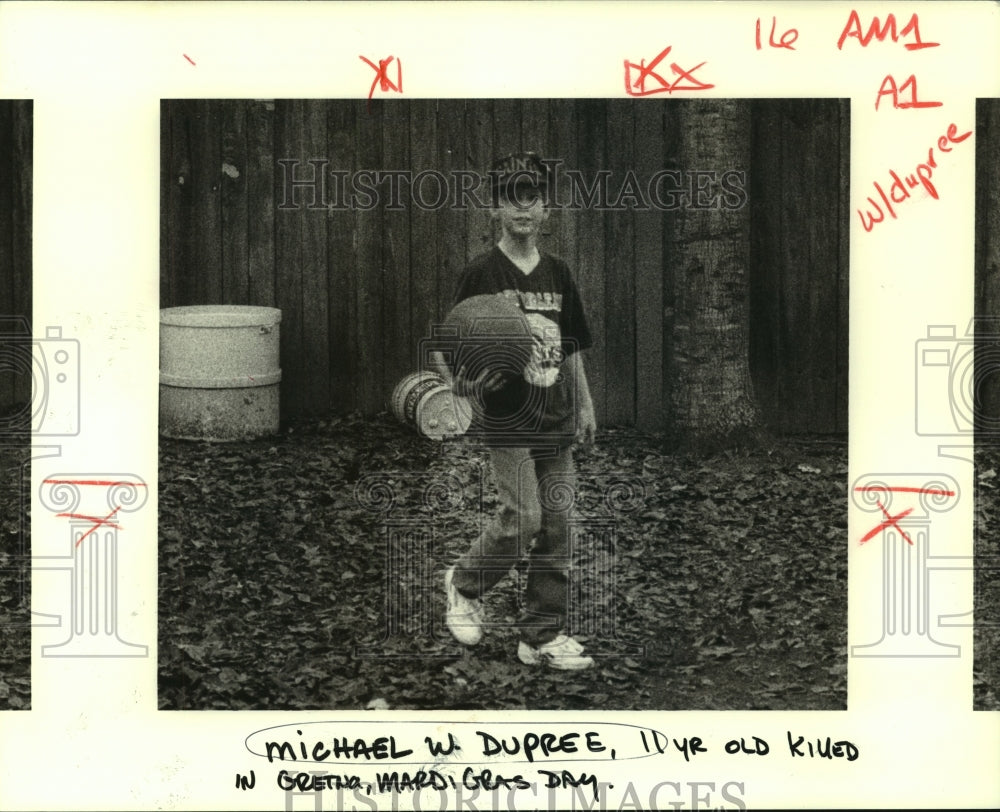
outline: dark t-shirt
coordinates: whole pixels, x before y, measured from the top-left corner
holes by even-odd
[[[566,375],[560,374],[560,365],[571,353],[590,348],[592,341],[578,290],[565,262],[550,254],[540,251],[540,260],[530,274],[524,274],[497,246],[490,251],[476,258],[463,273],[458,283],[455,303],[476,295],[501,293],[517,303],[531,325],[534,343],[532,358],[523,377],[510,380],[501,390],[485,397],[483,414],[477,415],[477,425],[489,443],[498,444],[529,442],[571,443],[576,429],[576,411]]]

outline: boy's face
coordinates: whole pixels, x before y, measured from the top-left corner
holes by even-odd
[[[513,237],[522,238],[537,236],[542,224],[549,218],[549,210],[545,207],[542,193],[535,188],[521,187],[506,194],[500,194],[493,216],[500,221],[503,231]]]

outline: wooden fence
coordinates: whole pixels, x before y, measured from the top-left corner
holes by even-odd
[[[591,187],[606,172],[611,203],[622,194],[630,169],[642,185],[662,169],[680,170],[684,182],[714,184],[692,173],[746,172],[743,190],[752,209],[751,283],[752,289],[751,360],[758,397],[770,426],[785,432],[846,432],[847,423],[849,103],[841,100],[754,100],[750,167],[678,167],[672,137],[681,100],[617,100],[398,100],[375,101],[168,101],[162,108],[162,306],[202,303],[266,304],[282,308],[283,413],[288,414],[381,410],[396,379],[416,367],[418,341],[448,309],[457,276],[468,260],[496,240],[488,214],[478,207],[420,207],[402,195],[400,208],[387,205],[389,190],[379,186],[380,205],[367,211],[337,205],[334,169],[354,178],[363,169],[484,173],[493,157],[524,148],[555,157]],[[620,212],[586,207],[555,210],[544,242],[572,264],[589,312],[596,344],[586,359],[600,421],[661,429],[665,334],[670,328],[671,271],[663,240],[670,195],[645,209],[628,199]],[[314,188],[293,185],[317,172],[328,179],[325,198],[312,208]],[[436,195],[435,183],[424,183],[425,202]]]
[[[975,315],[987,317],[991,326],[994,347],[1000,343],[1000,163],[997,159],[997,150],[1000,143],[1000,99],[977,99],[976,118],[976,142]],[[998,356],[995,350],[988,350],[977,355],[975,376],[979,413],[984,419],[979,428],[994,439],[1000,427],[1000,371],[997,372]],[[964,330],[966,325],[956,325],[958,331]],[[959,332],[959,338],[967,338]]]
[[[30,401],[31,374],[24,364],[25,355],[23,347],[13,351],[6,335],[16,339],[30,324],[32,305],[31,269],[32,257],[32,102],[28,100],[0,100],[0,417],[15,411]]]

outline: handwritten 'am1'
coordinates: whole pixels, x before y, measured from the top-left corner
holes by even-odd
[[[931,47],[937,47],[941,44],[937,42],[924,42],[920,35],[918,14],[914,13],[904,27],[897,32],[897,25],[895,16],[891,12],[887,17],[885,23],[881,25],[879,17],[873,17],[867,32],[863,31],[861,19],[857,11],[852,10],[837,43],[838,50],[842,50],[846,40],[853,38],[857,40],[861,47],[867,47],[873,38],[882,43],[888,36],[894,44],[911,36],[913,41],[903,43],[907,50],[918,50]]]

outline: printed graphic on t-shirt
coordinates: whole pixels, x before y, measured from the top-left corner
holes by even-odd
[[[562,310],[562,293],[544,292],[524,291],[513,289],[503,290],[503,295],[509,298],[516,298],[522,309],[527,313],[534,311],[553,311],[558,313]]]
[[[525,291],[513,289],[503,290],[503,296],[516,300],[525,314],[531,330],[534,344],[531,359],[524,372],[525,380],[535,386],[546,388],[555,384],[559,374],[559,367],[563,359],[561,333],[558,320],[562,305],[562,293]],[[542,311],[552,315],[552,318],[542,314]]]
[[[537,312],[530,312],[525,315],[531,328],[533,341],[532,355],[523,375],[530,384],[540,387],[550,387],[556,383],[559,373],[559,367],[563,359],[560,328],[558,324]]]

